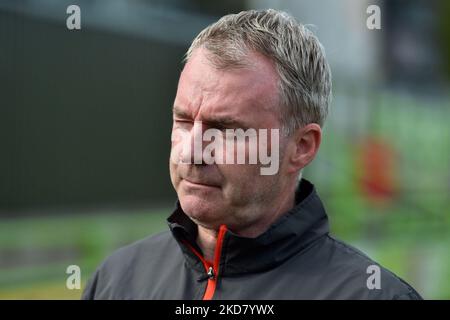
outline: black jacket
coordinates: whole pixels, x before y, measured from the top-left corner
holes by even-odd
[[[361,252],[330,236],[327,215],[313,185],[303,178],[296,193],[296,206],[280,218],[265,232],[256,238],[247,238],[236,235],[222,226],[219,232],[214,262],[204,261],[200,249],[195,242],[197,231],[196,225],[185,215],[178,203],[174,213],[167,219],[170,230],[150,237],[118,250],[99,267],[88,283],[83,295],[83,299],[269,299],[421,299],[418,293],[409,285],[389,271],[380,266],[380,289],[369,285],[375,283],[372,277],[373,270],[367,267],[377,264]]]

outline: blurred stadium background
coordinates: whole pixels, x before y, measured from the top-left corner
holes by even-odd
[[[224,14],[252,8],[274,8],[288,11],[315,32],[325,47],[333,72],[334,98],[319,156],[305,172],[305,177],[315,183],[329,213],[334,234],[360,248],[412,284],[427,299],[450,299],[450,98],[449,94],[450,56],[450,5],[448,1],[272,0],[225,1],[189,0],[120,0],[100,1],[1,0],[0,9],[0,299],[78,299],[82,291],[66,289],[66,267],[73,264],[81,266],[83,284],[101,261],[117,248],[163,229],[176,197],[169,180],[168,165],[172,105],[183,55],[194,36],[203,28]],[[69,31],[66,27],[66,9],[72,3],[81,7],[81,31]],[[382,30],[368,30],[366,9],[372,3],[381,7]]]

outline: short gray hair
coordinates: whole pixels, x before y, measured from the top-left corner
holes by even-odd
[[[251,10],[225,16],[199,33],[192,43],[186,54],[185,61],[188,61],[195,49],[202,47],[212,54],[209,59],[219,68],[236,68],[245,66],[249,51],[255,51],[264,55],[274,62],[279,78],[279,97],[282,108],[280,120],[285,133],[288,135],[297,129],[309,123],[317,123],[322,127],[327,116],[331,99],[331,72],[325,57],[324,49],[314,34],[303,25],[299,23],[289,14],[271,9],[265,10]]]

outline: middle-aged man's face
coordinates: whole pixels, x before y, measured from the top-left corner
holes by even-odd
[[[195,50],[181,73],[174,105],[172,134],[178,130],[183,130],[195,136],[194,123],[201,122],[203,131],[209,128],[230,129],[280,129],[278,98],[278,76],[273,64],[266,58],[253,52],[249,57],[250,66],[223,70],[215,67],[208,58],[208,52],[201,48]],[[280,150],[280,167],[276,175],[260,175],[261,164],[187,164],[170,161],[170,171],[172,183],[176,191],[183,210],[194,222],[207,228],[217,229],[221,224],[226,224],[233,232],[250,225],[259,219],[263,211],[267,211],[268,207],[273,204],[285,185],[283,171],[282,150]],[[191,140],[172,141],[171,154],[177,153],[183,155],[183,150],[192,148]],[[280,146],[283,139],[280,133]]]

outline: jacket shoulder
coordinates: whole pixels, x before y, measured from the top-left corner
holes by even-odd
[[[347,293],[354,293],[354,296],[346,297],[352,299],[406,299],[410,300],[422,299],[415,289],[402,279],[370,258],[365,253],[350,245],[328,234],[325,239],[325,245],[329,254],[328,267],[335,276],[340,279],[341,284],[348,289]]]
[[[90,278],[83,292],[82,299],[112,299],[124,296],[117,290],[127,291],[131,287],[136,287],[143,278],[152,278],[152,273],[156,270],[161,270],[162,266],[168,263],[164,260],[169,258],[167,253],[179,249],[175,240],[168,230],[154,235],[150,236],[118,249],[105,259]]]
[[[152,235],[120,248],[115,251],[109,256],[104,261],[101,265],[101,268],[107,270],[112,269],[114,270],[121,267],[126,267],[130,264],[157,257],[164,254],[168,248],[176,244],[176,243],[169,231],[165,231]]]

